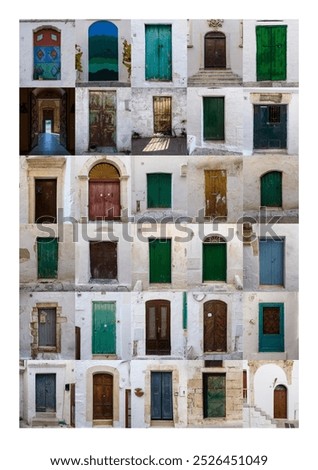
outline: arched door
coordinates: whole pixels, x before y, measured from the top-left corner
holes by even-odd
[[[227,349],[227,304],[221,301],[216,300],[212,300],[204,303],[204,352],[225,352]]]
[[[274,394],[274,418],[279,419],[287,419],[287,388],[283,385],[279,385],[275,387]]]
[[[225,35],[220,32],[210,32],[205,35],[205,48],[204,46],[205,54],[204,60],[205,64],[205,68],[226,68],[226,42]]]
[[[261,176],[261,206],[274,207],[282,207],[282,173],[279,171],[271,171]]]
[[[93,376],[93,420],[113,420],[113,377],[111,374],[103,373],[98,373]]]
[[[89,28],[89,81],[109,81],[118,80],[118,29],[116,25],[108,21],[101,20],[93,23]]]
[[[92,168],[89,174],[89,220],[112,220],[120,218],[120,176],[118,170],[112,165],[108,163],[99,163]]]

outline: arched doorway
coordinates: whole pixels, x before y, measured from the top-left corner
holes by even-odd
[[[227,304],[222,301],[216,300],[212,300],[204,303],[204,352],[225,352],[227,349]]]
[[[146,355],[171,355],[170,326],[170,302],[166,300],[152,300],[146,302]]]
[[[277,385],[274,390],[274,418],[279,419],[287,419],[287,388],[283,385]]]
[[[120,175],[117,169],[112,165],[108,163],[99,163],[93,167],[89,173],[89,220],[112,220],[120,218]]]
[[[113,420],[113,377],[111,374],[103,373],[97,373],[93,375],[93,420]]]
[[[116,25],[108,21],[101,20],[93,23],[89,28],[88,34],[89,50],[89,81],[107,81],[118,80],[118,29]]]
[[[274,207],[282,207],[282,172],[278,171],[270,171],[261,176],[261,206]]]
[[[224,34],[220,32],[214,31],[216,32],[209,32],[205,35],[204,42],[204,66],[206,69],[213,68],[219,68],[223,69],[226,68],[226,39]]]

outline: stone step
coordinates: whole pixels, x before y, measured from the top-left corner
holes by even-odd
[[[242,81],[241,77],[234,73],[230,70],[205,70],[203,69],[191,77],[188,78],[188,86],[240,86],[242,85]]]
[[[32,427],[58,427],[59,425],[59,421],[56,416],[55,413],[37,413],[36,417],[32,419]]]

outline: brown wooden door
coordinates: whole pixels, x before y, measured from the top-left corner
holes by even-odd
[[[126,389],[125,392],[125,428],[131,428],[131,391],[130,389]]]
[[[104,419],[113,419],[113,376],[109,374],[103,373],[98,373],[93,376],[93,420]]]
[[[161,97],[153,97],[154,122],[154,133],[159,133],[167,135],[171,135],[171,97],[167,97],[163,96]]]
[[[57,179],[35,179],[35,223],[57,223],[57,205],[56,200],[57,194],[56,193]]]
[[[213,300],[205,303],[204,306],[204,352],[225,352],[227,349],[227,305],[221,301]]]
[[[81,358],[81,328],[77,326],[75,328],[75,358],[76,360],[80,360]]]
[[[205,68],[226,68],[226,42],[224,34],[220,32],[211,32],[206,34],[205,39]]]
[[[117,280],[117,242],[101,241],[96,242],[90,242],[90,259],[91,279],[102,279]]]
[[[287,391],[286,387],[282,385],[279,385],[275,388],[274,393],[274,418],[279,419],[287,419]]]
[[[99,147],[116,147],[116,92],[110,91],[89,91],[89,128],[90,144]]]
[[[120,181],[98,181],[94,180],[89,182],[89,220],[112,220],[120,217]]]
[[[154,300],[146,302],[146,354],[153,355],[159,354],[162,355],[171,355],[170,332],[170,302],[165,300]]]
[[[226,170],[204,170],[205,178],[205,202],[206,208],[205,212],[207,217],[227,217],[227,199],[226,195],[227,191],[227,179]]]

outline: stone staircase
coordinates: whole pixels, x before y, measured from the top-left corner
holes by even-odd
[[[44,413],[37,413],[35,418],[32,419],[32,427],[39,427],[43,428],[48,427],[50,428],[55,427],[59,427],[60,424],[57,418],[55,413],[50,413],[46,412]]]
[[[257,428],[276,428],[277,426],[276,422],[260,408],[252,405],[244,404],[243,409],[243,419],[244,427]]]
[[[215,70],[207,69],[200,69],[198,73],[188,78],[188,87],[210,87],[214,88],[227,87],[235,87],[242,86],[242,79],[239,75],[235,74],[229,69],[219,69]]]

